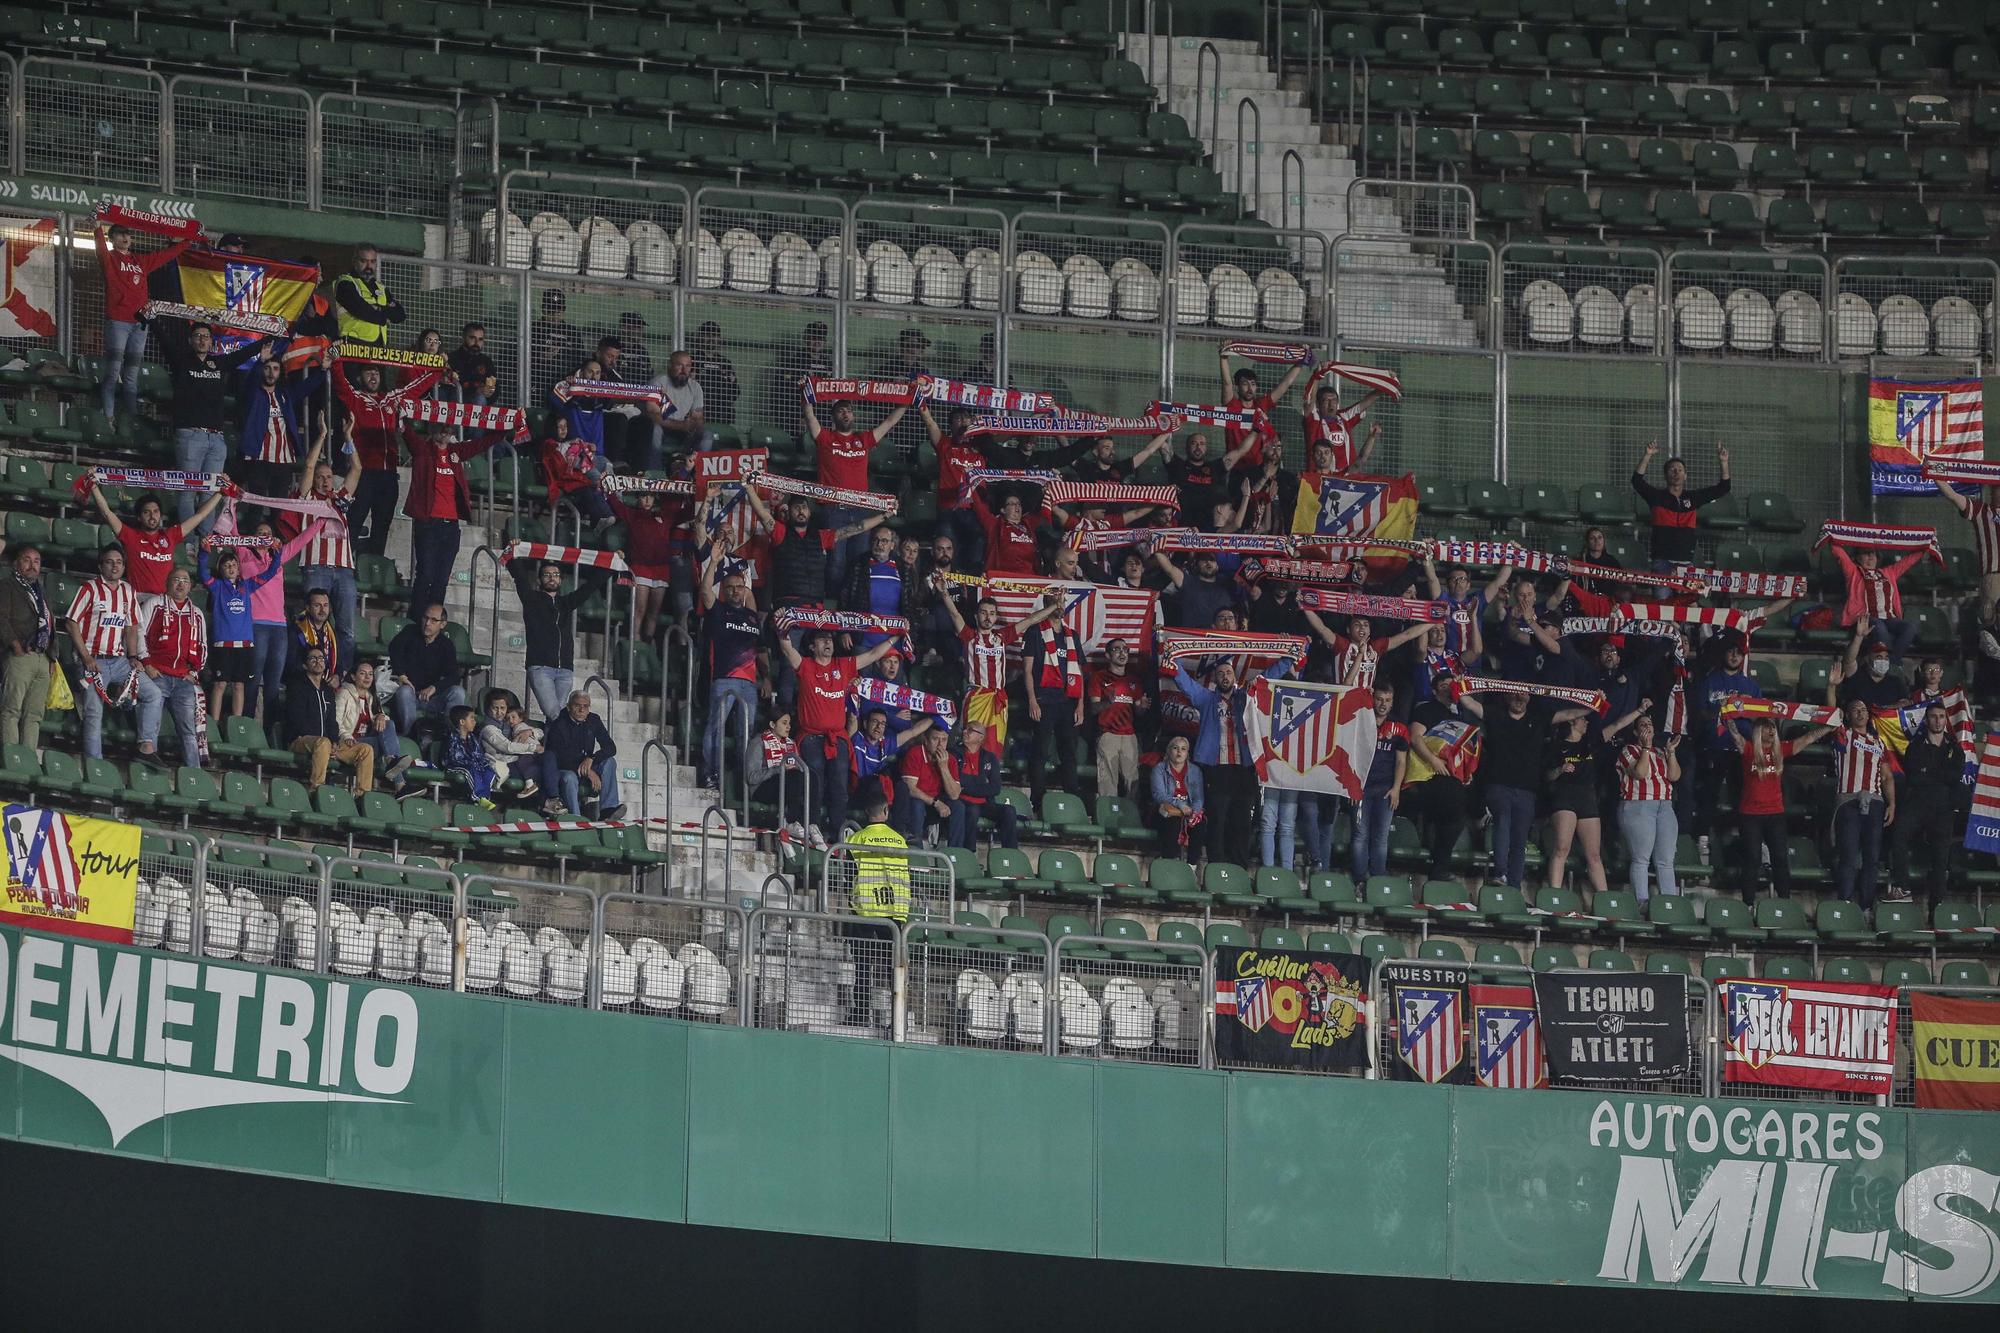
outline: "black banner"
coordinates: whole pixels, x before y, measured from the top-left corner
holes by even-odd
[[[1466,967],[1394,960],[1381,964],[1381,984],[1387,1029],[1391,1037],[1391,1055],[1385,1058],[1387,1076],[1397,1080],[1463,1084],[1472,1082],[1473,1060],[1467,1044],[1467,988],[1471,974]]]
[[[1360,955],[1245,948],[1218,951],[1215,1030],[1217,1063],[1280,1066],[1318,1072],[1365,1068],[1368,1063],[1368,960]]]
[[[1685,1075],[1690,1067],[1686,977],[1676,974],[1545,973],[1534,976],[1536,1003],[1552,1083],[1559,1085],[1621,1082],[1661,1082]]]

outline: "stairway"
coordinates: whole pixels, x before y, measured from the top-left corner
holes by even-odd
[[[1304,90],[1284,87],[1254,40],[1216,39],[1221,75],[1206,61],[1201,76],[1200,138],[1211,148],[1209,164],[1232,190],[1240,183],[1245,210],[1275,226],[1283,220],[1334,239],[1358,228],[1371,233],[1370,239],[1342,246],[1335,287],[1338,328],[1342,341],[1471,346],[1478,340],[1474,326],[1436,262],[1396,235],[1402,230],[1393,201],[1376,194],[1356,196],[1351,227],[1348,189],[1358,172],[1346,146],[1328,142],[1328,128],[1313,121]],[[1127,33],[1120,39],[1125,57],[1151,71],[1166,109],[1180,114],[1192,129],[1197,123],[1197,58],[1205,39]],[[1286,201],[1285,160],[1296,151],[1303,173],[1294,172],[1293,199]],[[1247,98],[1257,111],[1240,113],[1245,143],[1238,140],[1239,105]]]

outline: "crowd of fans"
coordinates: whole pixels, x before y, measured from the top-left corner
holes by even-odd
[[[84,754],[101,755],[106,706],[135,705],[139,756],[157,764],[169,713],[183,764],[203,763],[202,718],[258,717],[318,786],[338,761],[359,790],[402,785],[420,753],[483,801],[514,780],[549,812],[615,818],[621,808],[613,737],[574,686],[577,613],[612,573],[530,558],[509,565],[524,620],[528,700],[497,689],[472,702],[442,604],[470,504],[465,464],[487,450],[514,449],[540,470],[549,509],[575,510],[584,546],[622,549],[644,642],[683,627],[699,646],[699,781],[738,780],[783,812],[788,836],[824,845],[878,806],[909,843],[1017,845],[1020,815],[1005,787],[1123,797],[1142,810],[1161,855],[1381,875],[1398,815],[1417,822],[1433,879],[1461,870],[1467,829],[1487,829],[1492,878],[1523,884],[1532,827],[1545,820],[1547,882],[1673,893],[1682,831],[1745,897],[1789,890],[1794,818],[1825,837],[1841,897],[1872,904],[1889,840],[1901,885],[1919,853],[1939,894],[1963,820],[1966,759],[1941,660],[1916,660],[1897,582],[1915,559],[1836,549],[1845,593],[1812,613],[1849,631],[1825,697],[1841,714],[1830,726],[1720,717],[1725,700],[1764,693],[1751,670],[1754,630],[1667,623],[1657,635],[1563,634],[1563,620],[1655,595],[1651,575],[1697,556],[1703,508],[1729,492],[1729,452],[1718,448],[1712,485],[1691,487],[1688,463],[1671,458],[1656,484],[1649,445],[1630,478],[1648,513],[1650,564],[1618,579],[1407,562],[1357,573],[1356,589],[1440,604],[1443,616],[1399,623],[1320,613],[1228,541],[1181,557],[1154,547],[1148,530],[1173,524],[1219,535],[1288,535],[1301,494],[1366,467],[1382,428],[1328,387],[1302,406],[1303,439],[1283,441],[1275,417],[1300,370],[1264,386],[1259,365],[1222,361],[1216,429],[1165,430],[1129,451],[1114,437],[1005,437],[975,430],[976,410],[924,400],[890,407],[819,398],[808,386],[834,368],[825,326],[810,326],[779,368],[818,487],[876,494],[872,460],[891,447],[935,465],[935,525],[760,487],[621,486],[611,478],[685,480],[742,392],[713,322],[655,367],[643,318],[630,313],[596,337],[569,323],[562,292],[547,291],[532,325],[530,435],[424,428],[384,403],[398,370],[334,358],[333,344],[402,341],[408,317],[365,246],[285,342],[140,315],[170,248],[139,255],[117,227],[101,239],[108,302],[101,403],[107,416],[140,412],[136,368],[150,339],[164,351],[172,389],[161,409],[184,471],[227,472],[243,495],[89,493],[115,539],[68,607],[49,604],[37,549],[18,545],[0,592],[0,742],[37,745],[48,678],[65,640],[73,647]],[[1262,787],[1243,721],[1251,681],[1287,674],[1371,689],[1378,737],[1359,801]],[[1298,636],[1297,658],[1231,655],[1160,662],[1137,635],[1086,652],[1069,615],[1077,585],[1158,592],[1159,629]],[[408,620],[379,662],[356,654],[357,554],[383,554],[397,513],[411,519]],[[445,358],[427,393],[474,405],[505,404],[509,380],[470,323],[452,345],[430,329],[405,344]],[[1142,504],[1050,503],[1039,475],[1118,485],[1145,468],[1171,491]],[[1990,607],[2000,578],[1991,510],[1944,491],[1978,533]],[[1603,692],[1603,712],[1512,689],[1464,689],[1466,677]],[[926,338],[906,329],[882,373],[914,384],[926,376]],[[1024,575],[1064,581],[1009,612],[983,582]],[[1878,737],[1879,709],[1926,705],[1899,753]],[[1598,567],[1619,567],[1600,528],[1560,544]],[[1979,632],[1973,697],[1988,694],[2000,641]],[[1608,869],[1606,822],[1618,829],[1628,864]],[[1781,635],[1785,602],[1746,608]],[[1832,772],[1811,764],[1819,740],[1831,740]],[[325,504],[262,508],[257,496]],[[868,692],[864,678],[924,694]]]

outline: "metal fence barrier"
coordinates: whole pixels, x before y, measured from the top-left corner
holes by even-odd
[[[582,1008],[590,999],[590,950],[597,919],[597,895],[586,889],[491,876],[469,876],[463,881],[464,915],[463,937],[465,989]]]
[[[187,833],[148,831],[142,835],[135,904],[134,940],[139,946],[188,953],[197,935],[195,917],[206,881],[205,861],[208,851],[206,840]]]
[[[760,908],[751,914],[749,960],[742,984],[750,1026],[887,1040],[901,1031],[900,930],[895,921],[802,910]]]
[[[1040,1052],[1048,1046],[1046,1003],[1053,973],[1050,939],[1039,932],[1012,930],[919,925],[906,928],[908,1040],[915,1042]]]
[[[592,1006],[736,1024],[745,1022],[748,992],[744,986],[750,930],[748,913],[736,905],[615,892],[599,897],[593,939]]]
[[[1140,947],[1129,940],[1095,936],[1062,936],[1055,942],[1053,1002],[1046,1006],[1050,1053],[1198,1067],[1212,1067],[1212,1009],[1214,990],[1212,956],[1206,949],[1191,945],[1152,943]]]
[[[205,844],[200,893],[194,895],[197,934],[206,953],[310,971],[323,970],[326,957],[324,895],[328,867],[324,858],[306,850],[215,838]]]
[[[910,920],[949,922],[956,905],[955,867],[946,851],[920,848],[897,848],[845,841],[828,849],[822,864],[821,890],[818,900],[821,910],[843,912],[854,909],[856,887],[867,888],[886,879],[892,886],[899,876],[907,880]]]
[[[411,864],[411,858],[335,857],[326,862],[322,913],[327,971],[440,989],[454,987],[458,924],[465,914],[464,890],[458,876],[444,868]]]

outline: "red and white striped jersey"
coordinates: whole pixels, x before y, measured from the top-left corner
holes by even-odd
[[[137,596],[131,584],[122,580],[112,585],[97,577],[90,580],[79,588],[67,612],[67,618],[80,628],[84,645],[93,658],[124,656],[126,649],[126,630],[137,625]]]
[[[1859,589],[1866,614],[1877,620],[1900,617],[1900,599],[1896,598],[1894,586],[1882,569],[1856,569],[1860,580]]]
[[[1842,797],[1864,795],[1881,795],[1884,790],[1887,748],[1872,730],[1860,731],[1842,725],[1836,731],[1832,743],[1839,757],[1837,794]]]
[[[298,461],[294,441],[279,399],[275,393],[267,394],[267,419],[255,461],[286,466],[296,466]]]
[[[1663,734],[1671,736],[1684,736],[1688,734],[1688,724],[1689,720],[1687,694],[1683,673],[1676,672],[1676,677],[1669,691],[1665,706]]]
[[[1340,683],[1350,683],[1359,687],[1372,688],[1376,679],[1382,647],[1386,640],[1379,639],[1368,642],[1357,642],[1342,636],[1335,657],[1335,680]],[[1351,669],[1354,673],[1351,680],[1349,674]]]
[[[1627,744],[1620,753],[1618,764],[1620,776],[1620,798],[1626,801],[1667,801],[1672,799],[1672,785],[1668,777],[1667,752],[1656,747],[1643,751],[1636,745]],[[1637,758],[1637,765],[1627,770]]]
[[[2000,511],[1982,500],[1970,500],[1963,516],[1973,525],[1975,546],[1982,575],[2000,574]]]
[[[305,566],[326,566],[340,568],[354,568],[354,561],[348,525],[344,518],[329,517],[300,555],[300,565]],[[328,498],[339,505],[350,497],[345,487],[336,489]]]
[[[1019,638],[1010,625],[991,631],[985,631],[969,626],[960,635],[964,647],[968,688],[1001,690],[1006,687],[1007,647]]]
[[[1357,451],[1353,437],[1354,428],[1358,426],[1364,414],[1363,409],[1338,409],[1331,417],[1323,418],[1309,414],[1305,420],[1307,451],[1308,460],[1312,457],[1312,447],[1323,440],[1332,448],[1335,472],[1344,472],[1354,466]]]

